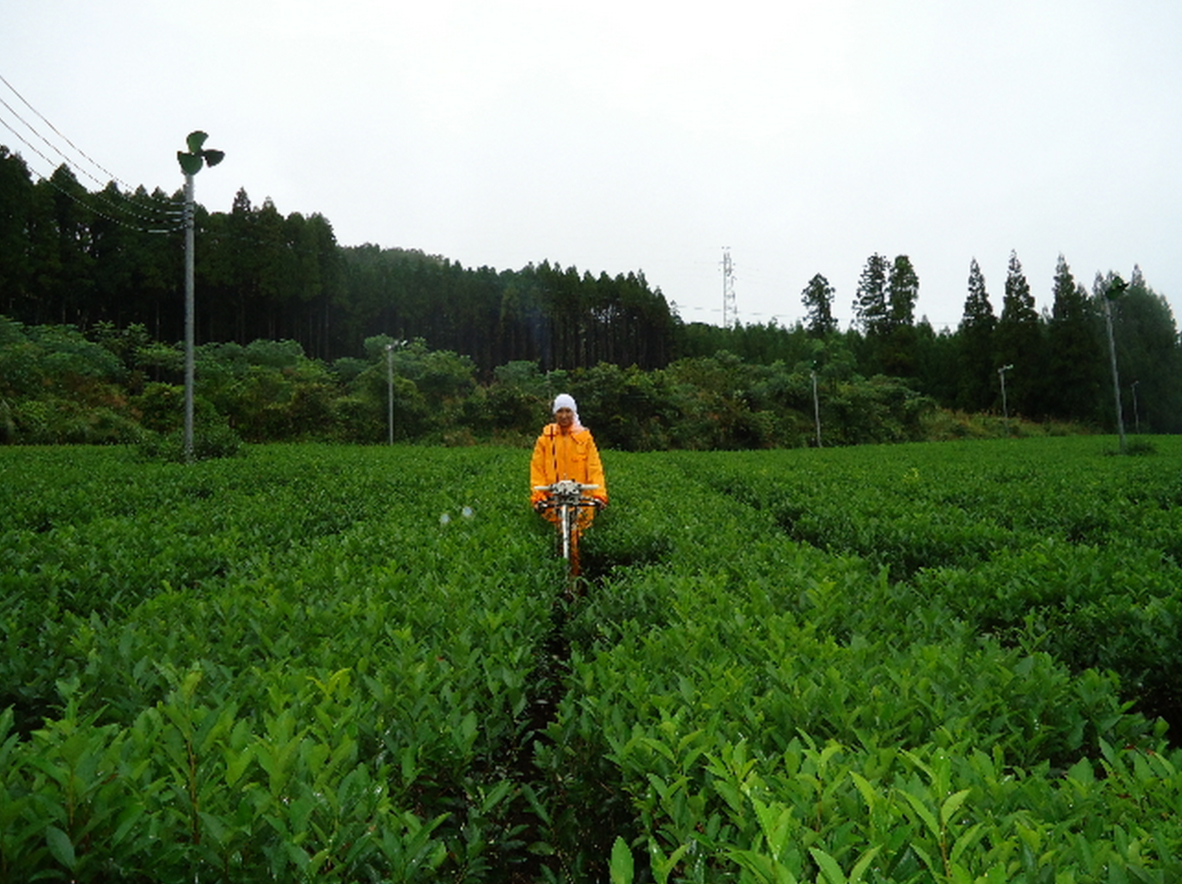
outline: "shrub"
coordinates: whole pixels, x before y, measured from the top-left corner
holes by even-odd
[[[194,427],[192,460],[201,460],[235,457],[240,451],[243,442],[238,435],[225,421],[198,424]],[[150,460],[184,463],[188,459],[185,452],[184,433],[183,429],[166,434],[148,432],[139,444],[138,451],[142,458]]]

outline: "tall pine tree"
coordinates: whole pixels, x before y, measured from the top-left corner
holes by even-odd
[[[1062,419],[1087,421],[1096,417],[1101,401],[1104,361],[1103,343],[1099,335],[1099,319],[1084,287],[1076,283],[1064,256],[1060,253],[1055,271],[1051,317],[1047,327],[1048,386],[1051,394],[1046,399],[1046,413]]]
[[[898,255],[890,267],[886,288],[887,294],[887,308],[890,327],[913,326],[915,306],[918,298],[919,279],[908,255]]]
[[[33,299],[35,288],[34,282],[35,270],[31,253],[30,230],[34,201],[34,189],[29,171],[23,159],[0,144],[0,315],[15,317],[22,314],[28,300]]]
[[[832,305],[836,291],[823,274],[816,273],[802,292],[802,302],[807,311],[806,325],[810,334],[815,337],[824,338],[837,330],[837,323],[832,314]]]
[[[918,276],[908,256],[899,254],[890,266],[886,287],[886,298],[887,314],[880,356],[884,372],[895,377],[913,377],[916,372],[916,360],[917,338],[914,323],[914,313],[918,295],[919,281]]]
[[[883,358],[884,340],[890,325],[890,317],[886,291],[889,263],[885,256],[876,253],[868,258],[860,276],[853,305],[855,319],[864,337],[859,341],[856,337],[852,338],[860,365],[866,374],[878,374],[884,371]]]
[[[1041,414],[1042,404],[1040,400],[1043,372],[1042,331],[1034,299],[1016,252],[1012,251],[1009,260],[1002,310],[994,335],[996,363],[998,367],[1013,366],[1006,378],[1009,411],[1033,417]]]
[[[993,357],[993,337],[996,325],[996,318],[987,292],[985,279],[975,257],[971,260],[968,282],[968,293],[957,335],[960,344],[957,406],[968,411],[980,411],[991,407],[993,399],[992,376],[995,367]]]
[[[889,263],[885,257],[876,253],[869,257],[860,276],[853,305],[855,318],[868,336],[882,335],[889,325],[890,315],[886,297],[886,287]]]

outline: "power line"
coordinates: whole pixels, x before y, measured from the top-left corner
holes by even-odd
[[[1,96],[0,103],[24,128],[65,161],[58,164],[5,118],[0,118],[0,123],[31,151],[43,160],[49,169],[56,169],[64,165],[74,173],[76,180],[79,173],[95,182],[99,189],[87,195],[89,202],[63,188],[53,179],[53,175],[32,171],[60,192],[99,217],[125,227],[151,233],[172,232],[182,215],[182,210],[173,200],[150,196],[151,203],[142,203],[132,194],[133,189],[79,148],[23,97],[1,74],[0,81],[52,130],[72,148],[97,168],[109,176],[120,198],[118,202],[110,198],[102,181],[41,132]],[[120,184],[127,190],[127,194],[117,191]],[[136,221],[129,221],[121,216],[129,216]]]
[[[147,233],[172,233],[180,229],[176,223],[169,226],[167,220],[163,220],[164,226],[146,226],[142,224],[133,223],[105,212],[58,184],[53,177],[39,174],[40,178],[60,193],[82,207],[95,216],[127,228]],[[82,188],[84,194],[105,204],[115,211],[123,211],[142,220],[156,224],[160,223],[163,219],[144,216],[127,210],[100,193],[92,193]],[[10,131],[31,150],[52,165],[52,161],[18,132],[4,119],[0,116],[0,124]]]
[[[61,186],[52,176],[39,175],[40,179],[96,217],[141,232],[153,234],[171,234],[181,231],[183,227],[179,220],[163,226],[146,226],[132,223],[103,211],[77,194]],[[317,247],[307,247],[284,238],[272,243],[258,235],[245,235],[225,229],[215,229],[198,222],[199,229],[216,240],[229,240],[248,244],[255,247],[263,247],[273,244],[294,255],[319,258],[322,253]],[[36,146],[30,143],[0,116],[0,124],[11,131],[19,140],[46,161],[52,163]],[[89,192],[79,185],[85,195],[118,210],[123,208],[100,192]],[[139,215],[148,221],[158,220]],[[287,220],[280,215],[281,222]],[[183,210],[180,216],[183,220]]]
[[[61,139],[107,177],[108,181],[114,181],[129,193],[133,193],[136,189],[95,160],[58,129],[55,125],[31,104],[1,73],[0,81],[31,111],[41,120]],[[71,161],[69,157],[20,116],[6,101],[0,98],[0,102],[9,109],[12,114],[63,158],[70,166],[81,165]],[[167,205],[179,213],[174,200],[170,199],[164,200],[148,195],[158,205]],[[104,183],[85,170],[79,170],[102,187]]]
[[[116,224],[143,232],[152,233],[168,233],[180,229],[176,221],[170,225],[167,216],[151,216],[132,211],[113,201],[101,192],[90,193],[83,186],[82,191],[86,196],[106,205],[113,211],[120,211],[149,224],[134,223],[107,213],[58,184],[52,176],[34,172],[39,178],[76,203],[95,215]],[[31,150],[52,166],[52,161],[18,132],[4,119],[0,116],[0,123],[11,132]]]
[[[52,176],[39,175],[40,179],[93,215],[118,225],[141,232],[155,234],[176,232],[181,228],[175,222],[172,226],[156,227],[132,223],[105,212],[58,184]],[[11,131],[20,141],[48,162],[52,163],[36,146],[31,144],[4,119],[0,117],[0,124]],[[91,193],[82,188],[83,193],[108,205],[113,209],[126,211],[103,195]],[[155,222],[159,220],[129,212],[132,215],[146,221]]]

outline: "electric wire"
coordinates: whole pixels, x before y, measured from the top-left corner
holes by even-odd
[[[114,181],[130,194],[136,189],[94,159],[63,133],[19,92],[1,73],[0,81],[34,114],[49,127],[52,131],[75,151],[106,176],[108,181]],[[6,101],[0,98],[0,103],[4,104],[18,119],[56,152],[71,166],[80,166],[78,162],[73,162],[64,152],[54,145],[16,112]],[[175,200],[147,195],[158,206],[167,206],[169,211],[176,211]],[[79,169],[101,187],[105,184],[87,171]],[[151,208],[145,205],[146,209]]]
[[[175,207],[165,211],[158,211],[155,206],[144,206],[120,192],[123,204],[114,202],[107,194],[106,187],[98,178],[84,169],[77,170],[93,181],[100,188],[91,193],[92,197],[108,206],[110,210],[123,212],[139,220],[154,225],[159,224],[163,218],[174,217],[181,213]],[[16,113],[4,99],[0,97],[0,103],[48,146],[62,157],[65,165],[73,171],[75,167],[67,156]],[[0,116],[0,122],[31,150],[43,159],[53,169],[54,161],[27,139],[8,122]],[[51,180],[52,176],[42,176],[47,180]]]
[[[130,227],[148,229],[168,224],[170,219],[174,219],[183,215],[183,208],[175,208],[165,211],[158,211],[153,207],[145,207],[126,194],[120,191],[115,185],[117,201],[111,197],[106,186],[92,192],[82,189],[90,198],[106,206],[108,212],[120,212],[148,225],[132,223],[115,217],[109,219]],[[32,151],[38,155],[52,168],[59,168],[63,165],[73,173],[74,167],[67,162],[54,167],[53,160],[25,138],[9,123],[0,116],[0,123],[11,132]],[[46,175],[31,169],[40,178],[49,182],[56,188],[65,192],[53,179],[53,173]],[[99,209],[89,205],[75,195],[71,195],[79,203],[93,209],[98,214],[107,214]],[[78,181],[76,174],[73,180]]]
[[[41,179],[94,216],[140,232],[152,234],[171,234],[184,230],[184,213],[182,208],[179,222],[165,226],[148,226],[133,224],[102,211],[76,194],[58,184],[52,176],[38,175]],[[229,240],[256,248],[265,248],[269,243],[260,236],[213,228],[196,217],[194,221],[197,232],[206,237],[213,237],[215,241]],[[282,250],[296,256],[318,258],[323,254],[318,248],[305,246],[282,238],[274,243]],[[31,150],[52,166],[52,160],[11,126],[1,115],[0,124],[6,128]],[[120,208],[101,194],[88,192],[83,187],[83,192],[89,197],[96,198],[115,208]],[[205,208],[195,203],[194,214]]]
[[[146,223],[134,223],[105,211],[62,186],[55,180],[53,174],[45,175],[31,169],[32,172],[56,190],[95,216],[127,228],[147,233],[171,233],[182,228],[177,222],[169,223],[168,216],[152,216],[130,211],[123,206],[113,201],[102,192],[90,192],[80,185],[82,192],[88,197],[108,206],[113,211],[124,212]],[[1,116],[0,124],[9,130],[15,137],[52,167],[54,162],[27,139]]]
[[[91,203],[87,202],[78,195],[63,187],[51,176],[37,174],[39,178],[93,215],[123,227],[150,234],[165,234],[174,233],[182,228],[177,223],[169,226],[146,226],[142,224],[132,223],[103,211]],[[34,145],[27,140],[2,117],[0,117],[0,124],[6,128],[31,150],[52,166],[52,161]],[[82,188],[82,192],[89,197],[93,197],[117,210],[122,209],[106,197],[91,193]],[[158,222],[159,219],[143,217],[147,221]]]
[[[62,159],[66,167],[94,181],[100,189],[88,194],[86,200],[56,183],[52,174],[44,174],[34,169],[29,169],[67,197],[97,216],[116,224],[143,232],[154,233],[167,233],[177,229],[176,219],[183,218],[183,209],[176,201],[153,196],[150,204],[141,203],[132,193],[132,188],[92,159],[65,136],[18,92],[1,74],[0,80],[61,138],[96,167],[110,176],[120,200],[115,202],[107,192],[107,185],[69,156],[27,120],[4,98],[0,96],[0,104],[30,132]],[[43,160],[50,169],[60,168],[62,164],[57,163],[7,120],[0,116],[0,123],[31,151]],[[128,190],[126,194],[119,191],[119,183]],[[134,222],[119,216],[129,216]]]
[[[151,205],[140,202],[132,195],[136,189],[99,163],[79,147],[28,101],[1,73],[0,80],[28,109],[73,150],[125,191],[117,190],[119,202],[112,201],[106,192],[107,185],[45,136],[1,96],[0,104],[30,132],[61,158],[69,169],[76,170],[96,184],[99,190],[90,192],[79,182],[82,192],[90,199],[106,205],[110,211],[105,211],[62,186],[51,175],[45,175],[31,169],[39,178],[95,216],[130,229],[153,234],[170,234],[183,230],[186,218],[184,205],[175,199],[150,196]],[[217,238],[243,243],[258,248],[266,245],[262,238],[223,230],[212,230],[193,219],[199,230]],[[0,123],[52,169],[59,165],[1,115]],[[320,257],[320,250],[281,239],[277,244],[281,249],[296,256]],[[136,224],[115,216],[114,212],[125,213],[145,223]]]

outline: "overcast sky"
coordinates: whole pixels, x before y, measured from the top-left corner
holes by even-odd
[[[69,150],[29,106],[122,182],[174,192],[184,181],[174,156],[190,130],[204,129],[226,160],[196,177],[197,200],[212,211],[228,211],[239,187],[258,205],[269,196],[281,213],[324,214],[341,244],[415,248],[472,266],[514,269],[545,260],[597,274],[642,270],[688,321],[721,322],[723,248],[729,246],[740,321],[790,323],[802,318],[801,291],[820,272],[837,288],[835,313],[846,324],[861,268],[872,253],[909,255],[921,280],[916,314],[954,328],[962,315],[970,258],[980,262],[995,311],[1000,312],[1009,253],[1016,249],[1040,309],[1050,307],[1053,270],[1059,253],[1089,288],[1096,272],[1141,267],[1149,284],[1182,310],[1182,4],[1176,0],[729,0],[725,3],[528,0],[204,0],[2,1],[0,63],[0,99],[0,142],[21,153],[35,172],[46,176],[60,158],[14,117],[16,111],[52,142]],[[2,124],[12,126],[55,163],[43,159]]]

